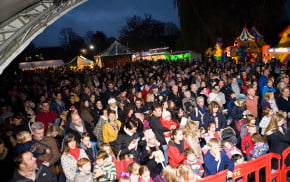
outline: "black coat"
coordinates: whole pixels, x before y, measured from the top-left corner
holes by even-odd
[[[149,168],[150,172],[150,176],[153,178],[160,174],[161,173],[163,168],[162,165],[163,164],[157,163],[155,162],[155,158],[150,159],[150,157],[152,153],[152,152],[156,151],[156,147],[150,147],[150,153],[146,150],[146,146],[145,146],[141,148],[141,159],[140,163],[141,165],[145,165]]]
[[[170,131],[167,128],[163,127],[159,120],[159,118],[153,115],[149,120],[149,123],[150,127],[155,134],[157,139],[160,143],[161,145],[165,145],[167,144],[165,139],[165,135],[164,137],[163,132],[165,132]]]
[[[235,103],[232,109],[232,117],[233,121],[237,121],[243,119],[243,115],[244,117],[243,113],[246,109],[246,106],[242,107],[239,106]]]
[[[12,178],[11,182],[57,182],[57,177],[53,171],[49,168],[39,163],[38,164],[38,170],[36,170],[36,180],[34,181],[23,176],[19,174],[18,170],[16,169],[14,172],[13,178]]]
[[[282,155],[282,153],[286,148],[290,146],[290,135],[285,135],[278,131],[279,132],[275,132],[267,136],[267,138],[269,146],[269,152],[277,153],[281,155]],[[286,160],[287,167],[288,166],[290,166],[290,156],[288,156]],[[277,163],[275,162],[273,162],[273,168],[276,169],[277,169]]]
[[[124,156],[127,155],[130,157],[132,154],[133,156],[135,161],[139,162],[140,161],[139,150],[138,152],[138,147],[142,145],[144,141],[141,141],[141,139],[139,133],[135,133],[131,136],[126,133],[123,126],[122,126],[119,131],[118,136],[116,140],[110,143],[112,149],[116,156],[118,155],[119,151],[121,151],[120,155],[120,159],[124,159]],[[137,139],[139,138],[137,150],[134,149],[130,150],[129,151],[128,147],[133,140]]]
[[[218,126],[216,126],[217,130],[219,131],[221,129],[225,128],[227,125],[227,121],[225,117],[222,112],[222,111],[219,110],[217,113],[218,122]],[[206,111],[203,118],[204,126],[206,129],[208,124],[210,122],[215,122],[215,119],[211,112],[209,110],[207,111]]]

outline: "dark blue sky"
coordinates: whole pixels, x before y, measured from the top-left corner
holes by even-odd
[[[77,7],[66,14],[44,30],[45,31],[38,36],[32,41],[38,46],[55,46],[59,45],[59,33],[62,28],[68,27],[72,27],[75,32],[82,36],[88,31],[103,31],[108,37],[112,36],[118,38],[119,34],[118,32],[122,26],[126,24],[126,17],[130,17],[134,15],[138,15],[144,17],[144,14],[151,14],[153,18],[159,20],[163,22],[172,22],[179,26],[178,16],[178,12],[174,5],[173,0],[89,0],[89,1]]]

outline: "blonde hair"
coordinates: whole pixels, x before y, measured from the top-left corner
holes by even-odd
[[[215,138],[211,138],[208,143],[208,144],[211,148],[214,144],[220,145],[221,147],[221,141],[219,139]]]
[[[198,136],[198,131],[199,133],[198,126],[198,122],[194,121],[193,121],[189,119],[186,124],[184,129],[186,137],[187,136],[191,136],[193,137]],[[195,125],[195,129],[194,127]]]
[[[251,120],[255,120],[255,116],[251,114],[250,114],[246,116],[245,124],[248,125],[251,123]]]
[[[59,126],[54,124],[50,126],[48,127],[50,128],[48,128],[46,136],[52,136],[52,132],[58,132],[58,136],[64,136],[64,132],[61,126]]]
[[[269,107],[266,107],[263,111],[263,116],[265,116],[269,115],[270,111],[273,111],[273,109]]]
[[[280,131],[279,130],[278,122],[285,118],[283,115],[283,114],[278,113],[274,115],[273,116],[270,121],[270,122],[266,128],[265,130],[265,134],[267,134],[268,131],[276,132]]]
[[[145,172],[149,172],[150,174],[150,172],[149,168],[145,165],[141,165],[139,169],[139,175],[142,176]]]
[[[146,102],[154,102],[154,100],[150,100],[150,98],[154,95],[152,93],[148,93],[146,96]]]
[[[131,175],[134,169],[135,167],[136,169],[136,166],[140,167],[140,164],[136,162],[134,162],[130,163],[127,167],[127,170]]]
[[[185,164],[181,164],[178,168],[178,170],[181,180],[182,178],[184,182],[188,182],[192,179],[189,179],[189,174],[192,173],[193,173],[194,180],[193,178],[194,182],[196,179],[195,175],[191,167],[190,166]]]
[[[271,99],[271,95],[274,93],[271,91],[267,91],[264,96],[264,100],[269,101]]]
[[[27,135],[30,135],[31,136],[30,132],[26,131],[22,131],[20,132],[16,135],[17,144],[18,143],[24,143],[27,138]]]
[[[177,169],[174,167],[170,165],[168,165],[163,169],[162,174],[162,178],[170,182],[176,182],[177,180]]]
[[[252,135],[252,139],[253,143],[264,142],[265,142],[265,139],[258,133],[256,133]]]
[[[130,178],[128,177],[122,177],[117,181],[120,182],[131,182]]]

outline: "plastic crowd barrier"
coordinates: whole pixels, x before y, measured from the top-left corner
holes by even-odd
[[[285,161],[288,156],[290,153],[290,147],[289,147],[283,151],[282,156],[282,165],[281,178],[282,182],[286,182],[287,180],[287,174],[289,170],[290,172],[290,166],[286,166]]]
[[[280,166],[281,157],[279,154],[271,153],[270,153],[265,155],[247,162],[243,164],[236,166],[234,171],[233,172],[233,179],[236,180],[243,179],[243,182],[248,182],[248,177],[251,173],[251,181],[260,182],[260,178],[263,178],[263,181],[270,182],[272,182],[274,178],[276,182],[286,182],[286,180],[282,180],[281,177],[282,168]],[[229,170],[225,170],[221,172],[220,172],[215,175],[212,175],[204,178],[200,180],[197,181],[199,182],[218,182],[222,181],[222,182],[226,181],[227,171]],[[272,167],[271,167],[273,159],[278,161],[278,164],[279,168],[274,171],[272,171]],[[261,170],[262,168],[264,171],[263,173]],[[290,150],[289,148],[289,152],[290,154]]]

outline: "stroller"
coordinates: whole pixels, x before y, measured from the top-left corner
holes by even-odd
[[[238,144],[238,140],[236,134],[236,133],[233,128],[232,128],[228,126],[229,127],[227,127],[222,131],[221,136],[222,142],[226,141],[230,141],[236,146]]]

